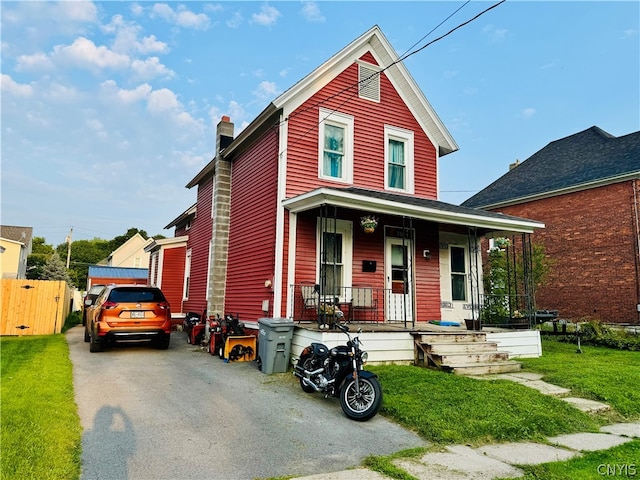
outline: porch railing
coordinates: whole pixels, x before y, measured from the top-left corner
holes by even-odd
[[[385,295],[387,290],[366,285],[356,285],[349,287],[337,287],[321,293],[318,285],[312,283],[290,284],[292,303],[292,314],[294,322],[318,322],[321,315],[333,315],[337,318],[341,318],[345,321],[362,322],[385,322]]]

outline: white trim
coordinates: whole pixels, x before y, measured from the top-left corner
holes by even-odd
[[[385,190],[393,192],[408,193],[412,194],[415,193],[414,176],[414,170],[415,166],[414,157],[414,132],[409,130],[404,129],[389,125],[384,125],[384,180]],[[390,157],[389,146],[389,141],[393,139],[404,142],[405,148],[405,187],[401,189],[390,187],[388,181],[388,166]]]
[[[296,255],[295,255],[297,244],[296,240],[297,234],[297,214],[289,211],[289,231],[288,254],[287,276],[289,285],[293,285],[295,282],[295,275]],[[291,296],[296,294],[288,287],[286,295],[287,300],[286,305],[286,318],[293,318],[292,302],[293,298]],[[277,276],[275,284],[282,282],[282,278]]]
[[[405,203],[400,203],[379,198],[362,196],[354,192],[348,192],[338,189],[320,188],[283,201],[283,206],[294,212],[306,211],[328,203],[339,207],[352,208],[358,208],[364,210],[372,210],[381,214],[410,216],[416,219],[467,226],[471,226],[501,230],[508,232],[531,233],[536,229],[545,227],[544,223],[516,217],[497,215],[487,215],[481,210],[471,213],[451,211],[447,209],[439,209]]]
[[[349,184],[353,183],[353,171],[354,129],[354,116],[330,110],[323,108],[319,108],[318,149],[318,178],[330,181]],[[341,177],[335,177],[324,174],[323,170],[324,158],[324,129],[325,125],[332,125],[344,128],[345,133],[344,144],[344,153]]]
[[[182,295],[183,301],[188,300],[188,296],[187,279],[191,284],[190,279],[191,263],[192,253],[192,249],[187,249],[185,257],[185,265],[183,281],[183,290]]]
[[[273,291],[273,317],[282,317],[283,276],[284,240],[284,232],[285,210],[281,203],[286,197],[287,154],[288,123],[281,116],[279,142],[279,146],[278,173],[277,201],[276,214],[276,225],[274,261],[274,278],[272,279]]]

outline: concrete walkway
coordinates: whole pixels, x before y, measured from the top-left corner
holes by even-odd
[[[486,445],[476,448],[460,445],[446,446],[443,451],[428,453],[418,459],[397,459],[392,463],[420,480],[488,480],[507,477],[518,478],[525,474],[517,465],[530,465],[567,460],[579,456],[584,452],[609,449],[640,437],[640,423],[625,423],[605,426],[601,428],[599,433],[577,433],[548,438],[548,444],[525,442]],[[524,372],[476,377],[484,379],[507,379],[535,389],[545,394],[556,396],[577,408],[586,412],[598,412],[608,410],[609,406],[603,403],[566,396],[571,392],[566,389],[541,381],[542,375]],[[296,478],[291,480],[389,480],[386,476],[364,468],[353,469]]]

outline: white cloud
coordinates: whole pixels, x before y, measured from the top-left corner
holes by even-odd
[[[203,30],[208,28],[210,24],[209,18],[206,14],[202,13],[197,14],[189,10],[183,5],[178,6],[177,10],[173,10],[169,5],[162,3],[156,3],[152,8],[152,14],[158,16],[168,22],[181,27],[198,29]]]
[[[60,19],[84,22],[94,22],[97,18],[97,8],[91,1],[61,1],[56,4],[55,8],[57,11]]]
[[[240,26],[244,20],[244,19],[240,12],[235,12],[232,16],[226,23],[226,25],[230,28],[236,29],[240,27]]]
[[[163,53],[169,50],[166,43],[160,41],[153,35],[143,37],[141,41],[137,38],[142,30],[142,27],[132,22],[125,21],[121,14],[117,14],[112,17],[111,22],[101,28],[103,31],[115,35],[112,47],[114,51],[122,53],[134,52],[146,54],[147,53]]]
[[[277,86],[274,82],[264,81],[259,84],[257,89],[252,92],[257,98],[264,99],[268,99],[270,100],[276,97],[279,92]]]
[[[490,43],[499,43],[505,40],[506,36],[507,38],[508,30],[506,29],[497,29],[494,25],[490,24],[483,27],[483,32],[489,35]]]
[[[268,5],[263,5],[259,13],[254,13],[251,17],[251,23],[253,23],[264,26],[270,26],[274,25],[281,14],[276,8]]]
[[[39,52],[31,55],[21,55],[17,58],[16,63],[16,71],[44,71],[53,69],[53,64],[50,59],[44,52]]]
[[[172,70],[161,64],[158,57],[151,57],[145,60],[134,60],[131,65],[131,68],[138,79],[152,79],[158,77],[172,77],[176,74]]]
[[[532,108],[524,108],[521,113],[521,117],[525,119],[528,119],[532,117],[537,113],[536,109]]]
[[[0,90],[4,93],[9,94],[20,97],[31,97],[33,94],[33,87],[29,85],[21,84],[16,82],[8,75],[2,74],[0,78]]]
[[[178,109],[180,105],[176,95],[169,89],[164,88],[162,89],[154,90],[148,95],[147,108],[152,114],[156,114],[165,113],[165,112]]]
[[[131,90],[121,89],[117,90],[116,95],[118,99],[125,103],[134,103],[138,101],[146,99],[152,91],[152,87],[148,84],[144,83]],[[115,82],[113,82],[113,86],[115,86]]]
[[[307,20],[311,22],[316,22],[321,23],[325,22],[326,18],[322,14],[318,5],[316,1],[305,1],[301,10],[303,17]]]
[[[53,57],[62,61],[82,68],[94,69],[96,68],[103,69],[107,68],[116,69],[126,68],[131,61],[127,55],[115,52],[104,46],[97,46],[90,40],[81,36],[70,45],[58,45],[54,47]]]

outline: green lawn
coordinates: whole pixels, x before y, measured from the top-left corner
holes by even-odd
[[[82,430],[74,398],[72,367],[67,343],[63,335],[33,337],[0,337],[0,369],[1,444],[0,470],[2,479],[24,480],[29,479],[74,480],[79,478],[80,472],[81,442]]]
[[[570,407],[567,403],[513,382],[498,380],[478,380],[411,366],[379,366],[371,367],[380,377],[384,393],[382,414],[416,431],[424,438],[437,446],[456,443],[472,445],[523,440],[543,441],[549,436],[582,431],[596,432],[602,424],[640,420],[640,356],[639,352],[617,351],[599,347],[585,347],[582,354],[575,354],[575,346],[545,340],[542,358],[523,360],[525,370],[543,373],[549,382],[572,389],[572,395],[604,401],[615,410],[604,415],[589,415]],[[1,479],[33,479],[78,480],[80,473],[81,443],[82,429],[74,400],[72,370],[67,344],[63,334],[43,337],[0,337],[1,462]],[[640,440],[603,452],[595,452],[570,461],[525,468],[529,479],[601,478],[596,472],[599,464],[628,462],[640,465]],[[364,462],[371,468],[388,474],[393,478],[411,478],[391,466],[390,457],[371,457]],[[414,450],[399,455],[418,455],[422,451]],[[282,381],[294,381],[288,374]]]

